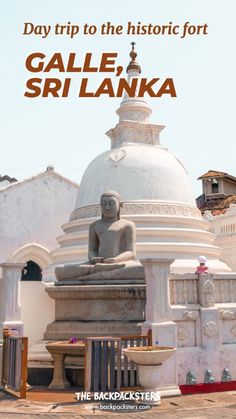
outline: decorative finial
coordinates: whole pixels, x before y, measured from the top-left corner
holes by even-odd
[[[137,54],[134,49],[134,47],[136,43],[135,42],[131,42],[132,48],[131,53],[130,51],[130,56],[132,60],[133,62],[137,56]]]
[[[135,50],[134,51],[135,42],[131,42],[132,48],[132,49],[129,55],[130,55],[131,59],[131,60],[129,64],[126,71],[127,71],[128,74],[129,70],[137,70],[140,74],[141,72],[141,68],[137,62],[135,60],[137,56],[137,54]]]

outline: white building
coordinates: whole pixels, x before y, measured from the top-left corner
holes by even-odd
[[[17,181],[6,176],[2,178],[4,182],[0,182],[0,263],[25,263],[30,262],[26,267],[25,275],[28,280],[21,280],[21,293],[20,300],[22,320],[24,324],[24,334],[30,338],[30,345],[42,339],[46,326],[54,317],[54,301],[50,299],[45,291],[45,283],[40,280],[41,270],[49,282],[51,277],[50,267],[51,263],[51,250],[57,246],[56,237],[61,234],[61,226],[69,216],[74,207],[79,185],[65,178],[49,167],[46,171],[23,181]]]

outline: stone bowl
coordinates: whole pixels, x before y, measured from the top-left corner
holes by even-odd
[[[160,365],[165,361],[170,358],[172,354],[176,351],[176,348],[169,346],[161,347],[163,346],[145,346],[143,347],[133,347],[125,348],[124,347],[123,352],[130,360],[134,362],[138,365]]]

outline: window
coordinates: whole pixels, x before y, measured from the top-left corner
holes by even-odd
[[[40,267],[34,262],[30,260],[31,261],[28,261],[25,267],[22,271],[21,280],[24,281],[41,281],[42,279],[42,271]]]
[[[214,179],[213,178],[212,185],[212,193],[219,193],[219,183]]]

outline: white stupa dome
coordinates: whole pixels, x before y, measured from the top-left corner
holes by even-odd
[[[213,245],[215,235],[209,232],[209,223],[203,219],[201,214],[196,205],[189,177],[184,167],[173,154],[160,144],[159,134],[165,126],[149,123],[149,117],[152,111],[142,98],[125,96],[117,112],[119,116],[119,121],[115,128],[111,129],[107,134],[111,140],[111,149],[101,154],[90,163],[83,176],[81,183],[75,208],[71,215],[69,222],[62,226],[64,234],[58,238],[59,247],[52,252],[52,257],[55,265],[71,262],[83,262],[87,260],[88,246],[88,226],[100,216],[100,198],[102,193],[113,190],[119,193],[123,202],[121,216],[135,222],[137,235],[136,246],[138,258],[159,257],[174,259],[172,266],[172,272],[182,273],[187,272],[194,273],[198,262],[198,258],[201,254],[207,257],[207,263],[212,272],[219,272],[230,271],[229,267],[219,260],[220,248]],[[133,77],[139,77],[140,68],[135,59],[137,54],[132,51],[131,56],[132,60],[127,69],[129,82]]]
[[[164,202],[168,201],[196,206],[189,177],[184,167],[167,149],[157,145],[135,143],[131,144],[127,143],[116,149],[104,152],[90,163],[83,176],[80,187],[76,204],[76,208],[79,208],[99,203],[101,194],[105,191],[114,190],[118,192],[121,196],[122,201],[139,201],[150,200]]]

